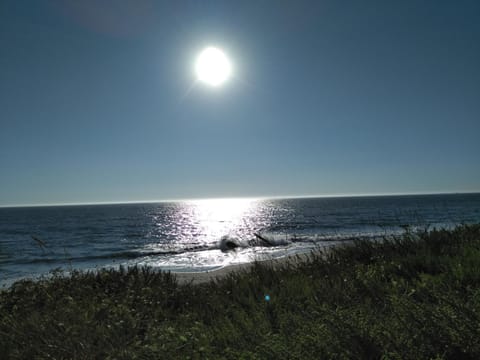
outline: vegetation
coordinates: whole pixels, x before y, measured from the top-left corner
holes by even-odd
[[[480,224],[450,230],[437,230],[374,242],[359,241],[324,253],[320,251],[312,254],[309,262],[294,262],[278,267],[257,263],[248,271],[232,274],[222,279],[199,285],[179,285],[172,274],[156,272],[148,268],[135,268],[84,273],[76,272],[68,276],[57,275],[50,279],[18,282],[0,294],[0,353],[3,358],[83,358],[148,359],[152,358],[299,359],[317,358],[416,359],[480,359]]]

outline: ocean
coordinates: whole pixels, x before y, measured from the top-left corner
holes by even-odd
[[[412,231],[437,228],[452,228],[458,224],[480,223],[480,194],[434,195],[303,198],[277,199],[226,199],[128,204],[25,207],[0,208],[0,285],[6,286],[16,280],[46,275],[53,270],[60,269],[67,272],[74,269],[89,270],[107,267],[146,265],[160,269],[181,272],[209,271],[229,265],[285,256],[309,251],[317,247],[330,246],[350,241],[355,238],[373,239],[400,234],[408,230]]]

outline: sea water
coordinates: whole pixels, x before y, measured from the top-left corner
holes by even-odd
[[[271,199],[223,199],[135,204],[92,205],[0,208],[0,284],[5,285],[22,278],[43,275],[59,268],[65,271],[136,265],[146,265],[165,270],[194,272],[212,270],[228,265],[307,252],[317,247],[330,246],[359,238],[372,239],[399,234],[403,232],[436,228],[451,228],[457,225],[480,222],[480,194],[451,194],[447,195],[429,195]]]

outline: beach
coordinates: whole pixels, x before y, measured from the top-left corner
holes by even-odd
[[[201,273],[170,273],[146,267],[123,267],[60,275],[38,281],[22,281],[0,292],[0,348],[5,358],[225,358],[230,359],[279,358],[358,358],[362,359],[379,358],[405,359],[428,358],[442,359],[479,358],[480,286],[480,225],[465,225],[452,230],[433,230],[375,242],[358,240],[347,245],[330,248],[323,256],[301,256],[226,267],[213,271]]]
[[[233,273],[240,273],[249,271],[256,263],[266,266],[272,267],[274,269],[288,265],[296,265],[300,263],[309,261],[310,257],[309,253],[302,253],[300,254],[292,255],[279,258],[263,260],[241,264],[228,265],[218,269],[202,272],[171,272],[176,278],[180,284],[197,284],[206,283],[219,280]],[[317,250],[315,254],[320,254]]]

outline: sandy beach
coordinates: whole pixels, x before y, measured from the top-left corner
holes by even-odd
[[[175,275],[180,284],[184,284],[188,283],[195,284],[205,283],[214,280],[220,279],[233,272],[240,272],[247,271],[256,263],[254,262],[230,265],[214,270],[202,272],[170,272]],[[257,262],[275,267],[281,266],[290,263],[296,264],[300,262],[308,261],[310,252],[308,253],[297,254],[279,258],[256,261]]]

